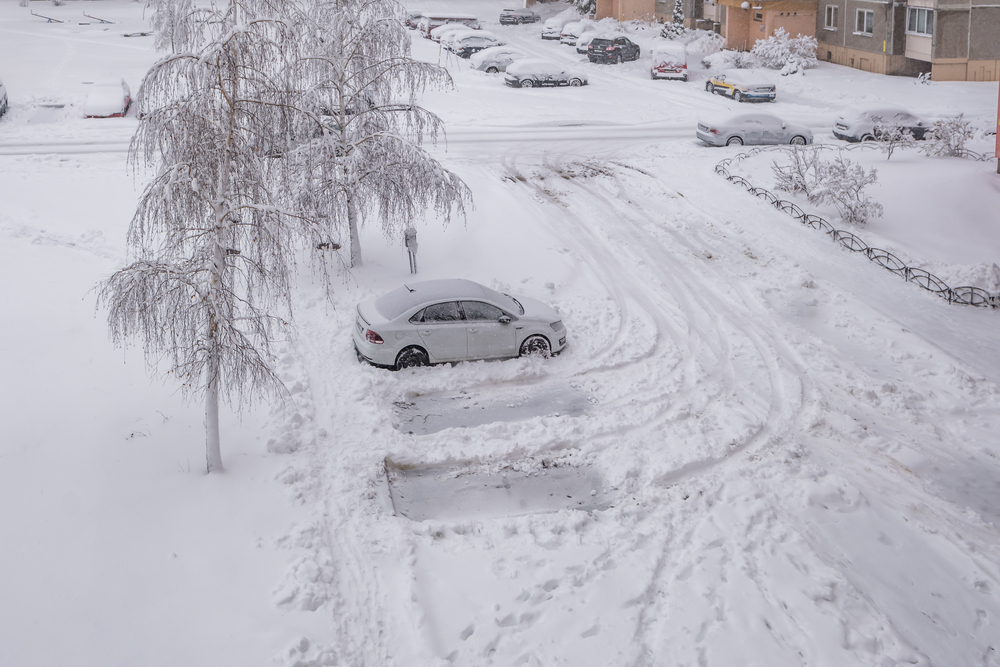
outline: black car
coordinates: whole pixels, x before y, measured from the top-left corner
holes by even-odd
[[[539,22],[540,17],[537,13],[525,8],[517,9],[505,9],[500,12],[499,22],[503,25],[529,23]]]
[[[640,47],[625,37],[595,37],[590,43],[587,54],[590,62],[599,63],[617,63],[636,60],[640,57]]]

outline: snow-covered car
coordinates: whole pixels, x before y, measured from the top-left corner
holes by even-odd
[[[626,61],[637,60],[641,54],[641,50],[639,46],[624,36],[610,36],[606,37],[598,37],[591,40],[587,53],[589,61],[593,63],[607,63],[616,64]]]
[[[585,74],[569,65],[536,58],[524,58],[511,63],[506,70],[505,81],[506,85],[513,87],[527,88],[545,86],[571,86],[576,87],[588,84],[588,78]]]
[[[586,32],[596,28],[596,24],[590,20],[585,19],[569,23],[564,26],[560,35],[560,43],[569,46],[575,46],[579,37]]]
[[[130,88],[123,79],[117,82],[92,83],[87,96],[84,109],[85,118],[100,118],[123,117],[130,108],[131,102]]]
[[[465,279],[445,279],[406,284],[376,299],[358,304],[353,336],[358,359],[375,365],[397,370],[436,363],[503,358],[532,355],[547,356],[561,352],[567,344],[567,332],[556,310],[541,302],[527,298],[515,298]]]
[[[665,79],[687,81],[687,55],[685,45],[674,42],[657,44],[653,49],[650,73],[651,79]]]
[[[446,45],[449,38],[456,33],[471,33],[475,30],[460,23],[448,23],[436,27],[431,30],[429,34],[431,40],[442,43]]]
[[[423,16],[424,12],[422,10],[418,11],[408,11],[407,16],[405,22],[405,26],[409,29],[416,29],[420,20]]]
[[[490,74],[505,71],[508,65],[519,59],[527,57],[527,54],[515,47],[504,45],[484,49],[471,55],[470,60],[473,68]]]
[[[858,109],[849,110],[836,119],[833,132],[837,138],[851,142],[866,141],[872,141],[878,139],[881,134],[881,126],[898,126],[912,134],[915,139],[924,139],[928,128],[925,121],[905,109],[894,107],[880,107],[876,108]]]
[[[774,101],[776,97],[776,85],[765,80],[758,74],[742,70],[730,69],[710,77],[706,83],[706,91],[711,93],[728,95],[738,102],[751,101]]]
[[[565,25],[575,20],[573,17],[565,16],[558,16],[547,19],[544,23],[541,35],[541,39],[559,40]]]
[[[8,98],[6,89],[2,81],[0,81],[0,116],[3,116],[6,112],[8,108]]]
[[[499,21],[502,25],[506,25],[528,23],[532,23],[540,21],[540,16],[532,10],[525,8],[519,8],[515,9],[503,9],[500,14]]]
[[[601,34],[598,30],[590,29],[578,37],[576,44],[576,53],[585,55],[588,53],[588,49],[590,42]]]
[[[711,146],[736,145],[774,145],[779,144],[804,145],[813,143],[813,133],[807,127],[787,122],[768,112],[753,112],[739,114],[712,120],[700,120],[697,125],[696,134],[697,138]]]
[[[446,24],[460,24],[472,29],[476,29],[480,28],[478,20],[475,16],[462,14],[440,13],[432,13],[424,11],[422,16],[417,23],[417,30],[426,38],[430,39],[432,30]]]
[[[461,58],[468,58],[475,53],[487,48],[494,47],[503,46],[504,42],[499,37],[485,31],[476,31],[470,34],[458,34],[453,36],[449,41],[447,48]]]

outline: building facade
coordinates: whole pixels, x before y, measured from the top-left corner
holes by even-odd
[[[933,80],[996,81],[1000,72],[1000,4],[993,0],[819,0],[816,31],[819,59],[876,73],[906,75],[930,72]]]

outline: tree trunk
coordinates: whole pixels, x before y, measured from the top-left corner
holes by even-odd
[[[358,267],[362,265],[362,258],[360,242],[356,207],[352,199],[348,195],[348,215],[350,238],[350,261],[351,267]]]
[[[213,346],[210,350],[207,371],[208,376],[206,386],[206,451],[207,473],[224,471],[221,455],[219,419],[219,404],[218,400],[219,388],[219,361],[217,348]],[[215,327],[214,316],[211,316],[210,330]],[[213,335],[211,340],[215,341]]]

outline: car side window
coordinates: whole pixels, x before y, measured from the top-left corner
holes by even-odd
[[[451,301],[428,306],[411,318],[411,322],[434,323],[444,323],[458,321],[462,320],[462,314],[457,302]]]
[[[616,46],[622,46],[626,45],[626,41],[622,38],[616,38],[614,42]]]
[[[503,310],[491,304],[475,301],[462,301],[462,307],[467,321],[487,321],[496,322],[499,318],[505,314]]]

